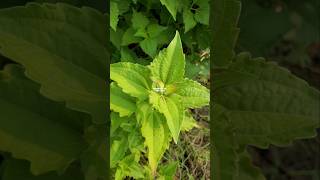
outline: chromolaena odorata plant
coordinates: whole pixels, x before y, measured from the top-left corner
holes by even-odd
[[[158,54],[150,65],[145,66],[128,62],[122,62],[111,64],[110,72],[110,76],[113,81],[111,84],[111,108],[114,114],[112,116],[112,125],[111,136],[114,137],[111,152],[111,167],[119,167],[115,176],[125,175],[125,169],[122,159],[125,159],[126,153],[124,149],[126,146],[123,138],[127,138],[129,142],[128,150],[137,155],[135,159],[137,166],[140,159],[139,149],[143,152],[145,146],[149,167],[151,177],[155,177],[157,173],[157,167],[160,160],[172,139],[176,143],[178,142],[180,131],[192,128],[195,123],[188,111],[188,108],[198,108],[209,104],[209,90],[197,82],[184,77],[185,71],[185,58],[179,33],[176,31],[176,35],[167,48],[163,50]],[[129,144],[134,138],[129,136],[135,136],[135,140],[141,142],[134,144],[139,148],[135,148]],[[117,127],[122,127],[127,133],[115,133]],[[129,132],[129,130],[134,130],[139,132],[141,137],[135,133]],[[128,128],[131,123],[132,129]],[[123,137],[127,135],[130,137]]]

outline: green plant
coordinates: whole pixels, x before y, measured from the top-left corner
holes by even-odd
[[[209,75],[209,60],[207,56],[199,57],[202,52],[207,51],[210,45],[207,39],[210,35],[209,24],[209,0],[177,0],[173,1],[163,0],[111,0],[110,5],[110,38],[112,45],[112,62],[130,62],[142,64],[149,64],[163,47],[167,46],[175,34],[176,29],[181,33],[181,38],[186,58],[186,76],[189,78],[194,78],[200,74],[206,77]]]
[[[319,91],[314,88],[309,86],[305,81],[294,76],[287,70],[272,62],[267,62],[262,58],[252,58],[250,53],[241,53],[236,56],[233,50],[239,31],[237,27],[241,6],[240,1],[234,0],[216,0],[213,4],[212,15],[213,25],[212,67],[211,71],[213,80],[211,88],[212,93],[211,100],[212,104],[211,117],[211,134],[210,136],[213,140],[213,150],[211,156],[213,166],[211,172],[213,179],[217,180],[242,179],[250,180],[265,179],[262,173],[251,162],[250,156],[245,148],[249,145],[261,148],[267,148],[271,145],[284,146],[290,145],[293,140],[305,138],[313,138],[316,134],[316,129],[319,127],[320,95]]]
[[[104,179],[108,177],[107,143],[108,135],[106,126],[107,116],[106,84],[105,82],[108,52],[107,47],[107,35],[105,27],[107,16],[94,9],[86,7],[80,8],[62,3],[50,4],[28,3],[27,5],[8,8],[0,10],[0,52],[1,56],[0,91],[0,147],[1,155],[4,159],[1,165],[1,179],[23,179],[27,177],[31,179]],[[17,169],[23,173],[15,173]]]
[[[158,177],[164,179],[172,179],[178,165],[172,160],[158,164],[160,159],[172,138],[177,141],[180,131],[187,130],[195,126],[186,107],[198,107],[208,103],[208,91],[198,84],[183,78],[185,65],[185,75],[191,79],[202,71],[195,65],[200,64],[206,68],[202,73],[208,76],[209,63],[198,55],[212,44],[211,53],[211,111],[212,167],[212,176],[215,180],[242,179],[264,179],[263,175],[252,164],[245,146],[252,145],[266,149],[270,144],[285,146],[296,139],[313,137],[319,124],[319,91],[311,87],[304,81],[294,76],[285,69],[259,58],[252,58],[248,52],[235,55],[234,48],[239,31],[237,26],[240,10],[240,2],[236,0],[213,0],[212,19],[212,37],[208,27],[208,1],[174,1],[114,0],[111,4],[111,33],[112,51],[107,49],[108,45],[106,23],[109,16],[91,8],[85,7],[80,8],[62,3],[52,4],[29,3],[25,6],[12,7],[0,10],[0,129],[1,179],[8,180],[17,179],[92,180],[109,178],[107,168],[109,164],[107,151],[108,135],[106,121],[108,116],[106,75],[107,59],[111,54],[114,62],[111,75],[115,82],[110,84],[112,102],[111,107],[115,112],[111,113],[112,124],[111,131],[112,148],[111,165],[114,169],[116,178],[128,176],[138,179]],[[179,96],[185,94],[198,95],[187,91],[190,87],[203,92],[203,98],[195,104],[188,104],[188,99]],[[161,139],[162,148],[153,148],[152,136]],[[177,34],[167,50],[159,51],[169,44],[176,31],[182,32],[181,43]],[[170,65],[170,70],[162,67],[169,62],[176,62]],[[80,0],[74,0],[72,4],[81,6]],[[150,66],[143,66],[154,60]],[[184,87],[186,83],[191,83],[191,86]],[[208,36],[213,41],[208,43]]]
[[[111,150],[111,168],[117,168],[116,175],[116,180],[126,176],[132,176],[137,179],[144,178],[142,167],[139,167],[141,153],[144,152],[144,144],[147,148],[148,163],[151,172],[150,179],[157,177],[157,166],[166,149],[167,149],[172,138],[177,143],[180,132],[190,129],[196,124],[192,117],[187,110],[187,108],[198,108],[209,104],[209,90],[195,81],[184,78],[185,60],[179,33],[177,31],[174,38],[166,49],[162,50],[159,54],[149,66],[145,66],[127,62],[123,62],[111,64],[110,71],[110,77],[114,81],[111,85],[111,102],[110,106],[113,111],[119,113],[111,116],[112,124],[111,138],[114,138]],[[165,174],[159,174],[163,178]],[[127,133],[122,132],[127,130]]]

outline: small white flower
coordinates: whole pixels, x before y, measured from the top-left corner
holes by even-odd
[[[158,93],[164,94],[166,92],[166,88],[158,87],[157,88],[153,88],[154,91]]]

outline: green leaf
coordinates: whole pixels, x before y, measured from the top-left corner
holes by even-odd
[[[210,95],[210,93],[208,89],[197,82],[189,79],[186,79],[181,82],[182,83],[177,83],[176,86],[177,91],[175,93],[181,96],[182,96],[182,101],[185,107],[190,108],[199,108],[204,106],[209,105]]]
[[[134,178],[135,179],[139,179],[144,178],[144,170],[139,163],[134,160],[134,156],[132,154],[130,155],[129,155],[122,160],[119,165],[123,174],[123,176],[129,176]]]
[[[209,10],[210,5],[209,4],[209,0],[196,0],[195,4],[199,6],[195,11],[194,18],[196,21],[200,23],[205,25],[209,25],[209,14],[210,8]]]
[[[213,66],[227,66],[230,62],[234,56],[234,49],[239,32],[239,28],[237,28],[237,25],[240,14],[241,5],[240,1],[236,0],[215,0],[212,4],[213,9],[211,11],[213,14],[211,19],[212,29],[212,52]]]
[[[67,171],[62,174],[59,174],[54,172],[50,172],[42,175],[36,176],[30,173],[30,166],[28,162],[26,161],[13,159],[9,158],[11,159],[6,159],[3,163],[4,169],[3,167],[3,171],[1,175],[1,179],[4,180],[82,180],[84,179],[80,169],[75,166],[73,166],[67,170]]]
[[[144,38],[148,38],[148,36],[146,28],[139,28],[141,29],[137,29],[134,35],[134,36],[138,37],[142,38],[140,37]]]
[[[131,0],[116,0],[118,7],[119,11],[119,15],[120,13],[121,15],[125,13],[130,10],[130,6]]]
[[[179,163],[177,161],[173,161],[175,162],[172,162],[166,165],[161,167],[160,172],[163,177],[164,175],[164,179],[166,180],[170,180],[174,178],[176,171],[177,167],[178,169]]]
[[[121,48],[121,43],[123,42],[121,42],[124,35],[124,33],[122,29],[118,28],[116,33],[111,27],[110,32],[110,40],[113,46],[115,46],[119,51]]]
[[[194,119],[190,113],[186,113],[186,114],[182,122],[181,129],[181,131],[189,131],[193,128],[195,127],[199,127],[196,120]]]
[[[140,156],[140,151],[142,151],[144,147],[143,144],[144,141],[139,130],[140,129],[135,128],[135,130],[130,132],[128,136],[129,147],[130,151],[134,154],[134,153],[138,153]]]
[[[144,52],[153,58],[156,56],[157,50],[158,45],[161,44],[161,41],[159,41],[159,37],[161,37],[161,35],[167,28],[163,26],[161,26],[155,23],[151,23],[153,24],[149,24],[146,29],[141,29],[134,35],[139,36],[146,38],[142,41],[140,41],[140,46]]]
[[[244,81],[253,80],[253,77],[246,73],[242,73],[237,71],[231,71],[226,69],[224,70],[214,74],[213,83],[215,85],[212,90],[215,91],[218,89],[226,87],[235,85],[240,84]],[[243,59],[250,58],[250,54],[246,53],[241,53],[237,55],[238,62],[239,60],[240,62],[242,58]]]
[[[66,109],[62,103],[55,103],[43,97],[39,93],[39,86],[24,77],[22,67],[15,65],[7,65],[3,71],[0,71],[0,107],[1,111],[0,132],[0,150],[6,152],[10,152],[14,158],[29,160],[31,163],[31,172],[36,175],[52,171],[61,171],[68,167],[71,162],[78,158],[86,146],[81,134],[82,128],[76,122],[84,120],[85,115]]]
[[[118,22],[119,20],[118,16],[120,15],[119,8],[118,9],[118,4],[114,2],[111,1],[110,4],[110,25],[112,29],[116,31]]]
[[[121,88],[116,85],[115,83],[111,83],[110,86],[110,109],[120,114],[120,117],[126,116],[130,116],[131,114],[135,112],[136,108],[135,99],[128,95],[123,92]]]
[[[156,39],[152,38],[148,38],[144,39],[144,40],[140,42],[140,46],[145,53],[152,57],[156,57],[155,56],[157,52],[157,47],[158,43]]]
[[[122,37],[121,46],[126,46],[131,44],[140,42],[142,39],[142,38],[134,36],[134,35],[136,32],[134,28],[131,27],[127,29],[124,33]]]
[[[153,79],[162,81],[165,84],[171,84],[175,82],[181,81],[183,79],[185,70],[185,57],[183,53],[182,45],[179,33],[180,32],[176,31],[176,35],[167,48],[167,49],[161,52],[160,53],[151,64],[150,67]]]
[[[147,31],[150,38],[154,38],[158,37],[161,33],[168,29],[167,27],[163,26],[160,25],[156,23],[151,23],[153,24],[149,24],[147,27]]]
[[[69,5],[59,3],[55,4],[42,4],[30,3],[23,7],[16,7],[0,10],[0,53],[5,56],[23,65],[26,69],[26,75],[31,79],[41,84],[41,94],[42,94],[56,101],[65,102],[67,107],[91,114],[92,118],[95,123],[106,123],[106,106],[107,102],[105,97],[106,89],[105,82],[108,52],[106,48],[107,44],[107,32],[105,28],[106,16],[93,9],[85,7],[80,9]]]
[[[128,149],[128,141],[126,137],[124,137],[120,140],[114,140],[112,143],[110,150],[110,166],[111,168],[115,168],[118,163],[125,157],[125,154]]]
[[[213,81],[215,85],[214,92],[214,109],[211,115],[215,120],[210,128],[215,129],[211,135],[215,140],[213,145],[214,149],[214,171],[212,172],[214,179],[265,179],[262,175],[256,168],[252,166],[249,158],[245,151],[239,149],[240,146],[252,145],[265,148],[272,144],[282,146],[288,145],[291,141],[296,139],[313,137],[315,134],[315,130],[319,125],[320,92],[312,88],[304,81],[296,77],[286,70],[273,63],[267,63],[262,58],[253,59],[247,54],[242,54],[237,57],[235,62],[227,69],[215,73]]]
[[[320,97],[319,91],[311,87],[304,81],[296,77],[286,70],[273,63],[268,63],[261,59],[251,59],[250,56],[244,57],[237,59],[235,63],[231,65],[227,72],[242,74],[247,77],[236,83],[225,85],[215,89],[214,96],[215,102],[225,107],[229,111],[225,115],[233,125],[237,141],[242,144],[248,144],[257,146],[265,149],[269,144],[280,145],[280,146],[287,145],[294,139],[309,138],[316,135],[315,129],[319,127]],[[230,76],[216,76],[216,78],[222,78],[218,81],[223,81],[223,77],[230,78]]]
[[[133,51],[126,47],[122,47],[124,48],[121,48],[121,62],[136,62],[138,58],[137,57],[135,53]]]
[[[183,32],[187,33],[190,30],[196,26],[197,22],[195,21],[193,13],[190,11],[189,7],[185,7],[187,8],[184,8],[183,13],[183,20],[185,27],[184,26],[185,31]]]
[[[148,158],[149,164],[153,174],[155,174],[156,170],[157,170],[157,166],[165,151],[168,147],[169,146],[170,138],[168,128],[165,122],[165,119],[162,114],[158,113],[157,111],[153,110],[152,106],[146,103],[140,103],[138,109],[141,110],[137,112],[137,117],[141,123],[142,124],[141,128],[141,132],[143,136],[145,139],[145,143],[148,148]]]
[[[110,65],[110,78],[114,81],[122,88],[123,92],[127,93],[132,96],[138,98],[142,100],[147,98],[149,89],[151,88],[150,71],[149,69],[142,65],[130,63],[128,62],[122,62],[120,63],[115,63]]]
[[[166,120],[172,136],[176,144],[178,141],[180,132],[182,124],[182,122],[184,118],[184,111],[182,103],[181,97],[173,94],[171,96],[167,97],[156,93],[152,91],[150,94],[149,99],[150,103],[154,106],[153,107],[163,114],[166,118]]]
[[[121,124],[126,122],[129,118],[127,117],[120,117],[118,113],[112,112],[110,114],[111,123],[111,127],[110,132],[111,137],[118,135],[114,133],[118,130],[117,129],[121,126]]]
[[[133,11],[131,22],[132,22],[132,27],[137,30],[140,29],[145,29],[149,23],[150,22],[148,18],[140,12]]]
[[[161,4],[165,6],[172,16],[175,21],[176,19],[176,15],[178,10],[179,2],[178,0],[173,0],[175,1],[169,0],[160,0]]]
[[[122,179],[126,177],[125,176],[122,170],[123,169],[117,168],[115,175],[115,180],[124,180]]]

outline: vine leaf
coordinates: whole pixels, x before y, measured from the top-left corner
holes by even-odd
[[[153,110],[152,106],[146,103],[141,103],[138,108],[139,110],[137,116],[139,120],[140,123],[141,121],[141,132],[143,136],[145,139],[145,143],[148,148],[148,158],[150,167],[153,174],[155,174],[159,162],[166,149],[168,148],[170,142],[168,129],[165,122],[165,117],[164,119],[163,115],[158,112]]]
[[[150,74],[150,70],[146,67],[142,65],[126,62],[121,62],[119,63],[114,63],[110,65],[110,78],[114,81],[122,88],[123,92],[130,94],[130,95],[139,99],[142,100],[146,99],[148,96],[148,89],[149,91],[151,85]]]
[[[93,122],[101,124],[106,122],[106,106],[107,102],[105,96],[106,91],[105,76],[106,78],[105,70],[107,63],[108,52],[106,48],[107,42],[107,34],[105,28],[106,16],[93,9],[85,7],[81,8],[77,8],[66,4],[44,4],[30,3],[25,6],[9,8],[0,10],[0,53],[10,59],[23,65],[26,69],[26,75],[31,79],[41,84],[40,93],[54,100],[66,102],[66,106],[72,109],[88,113],[92,116]]]
[[[152,76],[155,80],[159,80],[161,81],[165,84],[170,84],[183,80],[184,75],[185,71],[185,57],[183,53],[182,45],[179,33],[177,30],[174,38],[170,43],[168,47],[160,53],[158,57],[154,60],[150,66]]]
[[[24,77],[22,68],[17,65],[7,65],[3,71],[0,71],[0,107],[1,111],[0,132],[0,150],[6,152],[10,152],[13,157],[27,160],[31,162],[31,172],[36,175],[42,174],[51,171],[63,171],[72,162],[79,157],[82,151],[86,148],[86,144],[82,138],[82,128],[74,122],[81,120],[85,120],[83,114],[77,113],[71,110],[67,110],[63,104],[54,103],[43,97],[39,93],[39,86],[28,79]]]
[[[110,86],[110,109],[120,114],[120,117],[126,116],[130,116],[131,114],[135,112],[136,108],[135,99],[123,92],[121,88],[116,85],[115,83],[111,83]]]

